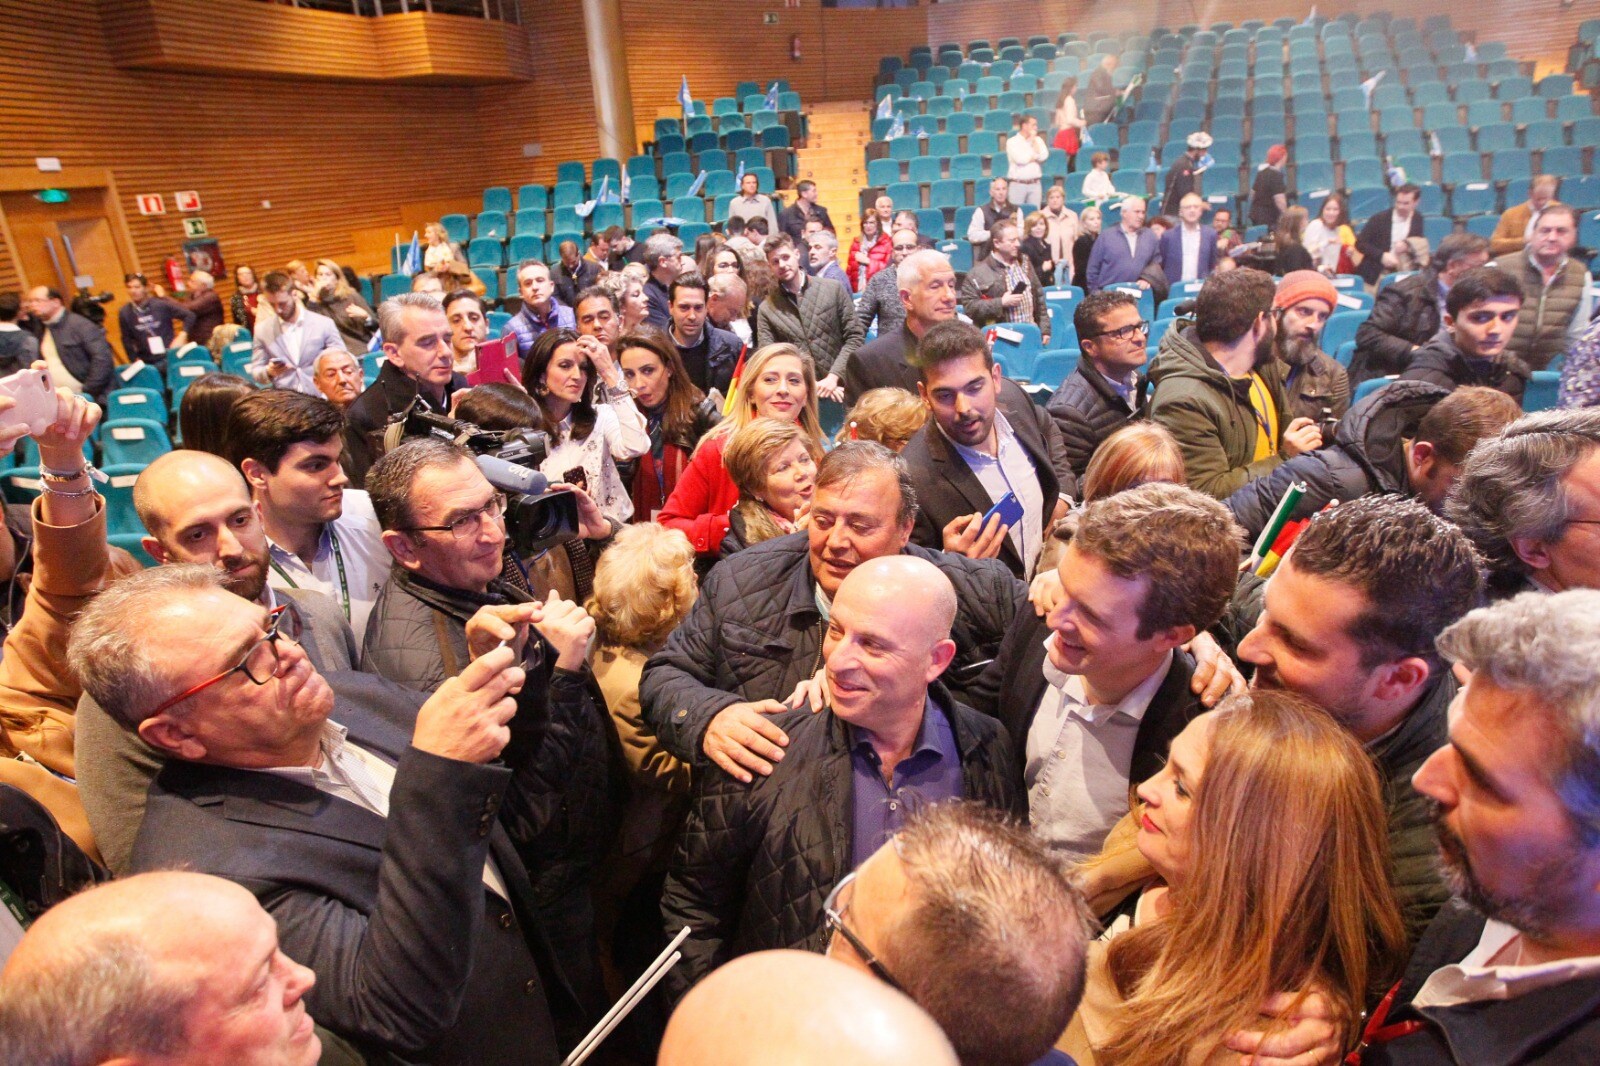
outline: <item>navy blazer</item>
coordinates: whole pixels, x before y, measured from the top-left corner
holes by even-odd
[[[1162,235],[1160,239],[1160,253],[1163,270],[1169,286],[1176,287],[1182,279],[1182,247],[1180,235],[1182,228],[1181,223]],[[1205,279],[1214,271],[1217,255],[1216,233],[1209,226],[1200,225],[1200,245],[1198,261],[1198,279]]]
[[[1136,237],[1137,255],[1131,255],[1125,231],[1118,225],[1102,231],[1091,251],[1086,271],[1088,291],[1098,291],[1111,284],[1137,282],[1150,262],[1158,259],[1160,254],[1159,239],[1149,228],[1139,230]]]
[[[521,775],[542,738],[543,724],[513,719],[513,739],[502,764],[469,764],[425,753],[410,746],[411,724],[423,697],[368,675],[336,672],[328,677],[339,696],[333,719],[348,729],[350,741],[397,766],[387,818],[293,780],[264,772],[177,761],[169,762],[153,784],[131,864],[134,872],[182,867],[223,877],[250,889],[276,921],[283,952],[317,972],[318,981],[306,998],[310,1015],[332,1030],[364,1046],[422,1062],[442,1064],[555,1064],[561,1058],[547,997],[571,997],[565,983],[547,986],[543,973],[558,973],[531,913],[533,888],[498,815],[503,802],[515,803]],[[491,854],[505,882],[510,902],[487,890],[481,876]]]

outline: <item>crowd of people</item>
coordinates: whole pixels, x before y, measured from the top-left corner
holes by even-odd
[[[177,414],[182,446],[144,467],[132,491],[150,569],[107,547],[107,506],[86,453],[114,378],[106,336],[47,289],[0,298],[0,356],[55,376],[55,419],[32,435],[42,492],[0,535],[0,566],[27,577],[0,656],[1,1061],[559,1063],[671,942],[675,963],[596,1052],[596,1061],[1055,1064],[1578,1062],[1596,1046],[1600,854],[1600,422],[1592,361],[1562,410],[1522,413],[1531,372],[1596,351],[1572,212],[1541,182],[1495,238],[1447,237],[1421,272],[1380,292],[1348,372],[1318,344],[1340,296],[1329,275],[1402,266],[1421,230],[1412,187],[1355,235],[1334,197],[1310,221],[1265,179],[1250,213],[1274,212],[1281,277],[1253,267],[1230,223],[1192,191],[1202,140],[1167,187],[1165,227],[1128,196],[1100,232],[1037,173],[1048,146],[1026,121],[967,234],[984,252],[962,273],[881,196],[845,250],[810,181],[782,208],[747,181],[726,227],[690,249],[666,229],[635,243],[618,229],[514,267],[515,311],[500,337],[445,231],[434,227],[412,291],[369,306],[336,261],[236,272],[228,325],[212,277],[194,274],[181,300],[131,274],[119,325],[125,354],[154,364],[188,341],[221,350],[250,330],[246,373],[197,379]],[[1049,336],[1044,286],[1077,281],[1077,367],[1044,403],[1001,372],[987,327],[1031,321]],[[1112,285],[1204,283],[1151,355],[1139,298]],[[1082,114],[1066,92],[1057,125],[1080,131],[1105,101],[1100,69]],[[823,429],[826,402],[847,405],[834,440]],[[483,378],[491,343],[514,367]],[[367,385],[360,357],[375,344],[382,368]]]

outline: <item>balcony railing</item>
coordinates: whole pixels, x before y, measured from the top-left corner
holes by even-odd
[[[372,17],[420,12],[458,15],[520,24],[520,0],[263,0],[284,6]]]

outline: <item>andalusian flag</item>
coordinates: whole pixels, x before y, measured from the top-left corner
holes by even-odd
[[[1290,524],[1290,518],[1309,487],[1303,482],[1292,482],[1287,488],[1255,543],[1246,566],[1247,570],[1266,576],[1260,572],[1264,562],[1277,546],[1282,533]],[[1272,567],[1281,558],[1281,554],[1273,558]]]
[[[729,417],[733,410],[734,398],[738,390],[745,364],[746,356],[748,352],[748,346],[742,346],[740,354],[732,375],[724,402],[722,413],[724,417]]]

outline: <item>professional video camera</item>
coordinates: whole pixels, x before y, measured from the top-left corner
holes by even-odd
[[[106,292],[96,294],[87,288],[81,288],[72,299],[70,306],[72,312],[88,319],[96,325],[103,327],[106,316],[105,305],[113,300],[113,294]]]
[[[481,472],[490,483],[507,494],[505,520],[508,537],[517,554],[524,559],[579,536],[577,499],[569,489],[550,491],[548,479],[536,469],[549,451],[548,434],[530,430],[502,432],[486,431],[475,425],[432,412],[418,399],[408,408],[392,416],[385,430],[385,450],[390,450],[409,437],[430,436],[455,443],[472,453]]]

